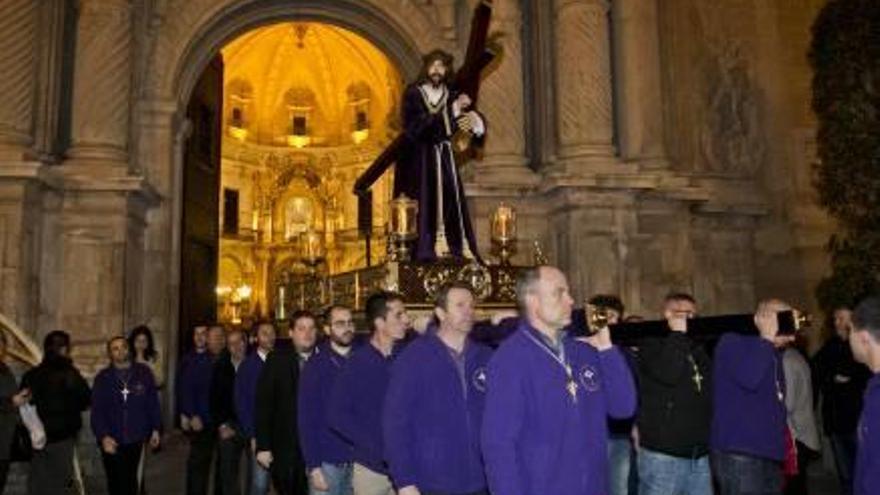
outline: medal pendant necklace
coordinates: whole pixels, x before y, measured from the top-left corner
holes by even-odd
[[[565,358],[564,344],[560,342],[560,349],[559,356],[555,353],[546,345],[540,342],[533,336],[529,333],[525,335],[536,345],[546,353],[563,368],[566,374],[566,383],[565,388],[568,394],[571,398],[573,404],[577,403],[577,399],[578,385],[573,376],[573,372],[571,366]]]

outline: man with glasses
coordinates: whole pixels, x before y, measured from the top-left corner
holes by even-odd
[[[381,291],[370,296],[365,303],[366,318],[371,330],[370,340],[357,349],[336,379],[327,408],[327,415],[330,426],[352,445],[353,451],[352,486],[357,495],[394,495],[394,489],[388,475],[382,435],[382,419],[385,396],[390,376],[390,367],[411,324],[405,305],[400,295],[385,291]]]
[[[334,305],[327,310],[325,329],[328,340],[321,350],[312,357],[304,366],[300,380],[298,420],[302,449],[309,477],[309,493],[343,495],[352,493],[352,447],[328,426],[327,419],[327,400],[341,369],[351,354],[355,331],[351,310],[345,306]]]

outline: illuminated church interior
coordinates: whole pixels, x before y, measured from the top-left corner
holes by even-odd
[[[253,30],[229,42],[221,51],[225,69],[222,142],[219,268],[217,289],[220,320],[240,324],[242,312],[268,318],[270,311],[284,315],[284,280],[309,273],[300,256],[306,232],[320,233],[327,261],[320,269],[331,275],[366,266],[366,252],[357,229],[357,198],[351,192],[355,181],[399,131],[399,101],[403,79],[391,61],[372,43],[353,32],[327,23],[280,23]],[[376,242],[375,250],[382,251],[391,180],[389,173],[374,189]]]

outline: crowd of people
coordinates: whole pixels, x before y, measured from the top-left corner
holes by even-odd
[[[185,476],[187,494],[248,494],[371,495],[590,495],[807,494],[806,470],[823,445],[813,410],[820,411],[822,429],[830,442],[843,494],[880,494],[880,297],[868,297],[855,307],[834,311],[834,335],[811,360],[798,349],[794,336],[781,334],[777,315],[792,308],[774,298],[760,303],[754,315],[758,335],[728,333],[713,341],[689,337],[688,321],[697,316],[697,302],[691,294],[672,293],[663,300],[663,315],[671,331],[666,336],[641,339],[626,348],[614,345],[608,325],[588,330],[574,305],[564,273],[546,265],[524,271],[517,285],[518,311],[476,322],[475,295],[466,284],[452,283],[438,291],[432,318],[426,325],[414,324],[400,295],[381,291],[368,298],[363,312],[367,332],[357,332],[352,309],[335,304],[319,316],[304,310],[292,314],[286,338],[278,337],[273,322],[259,322],[248,332],[216,325],[193,328],[191,351],[183,357],[176,375],[178,423],[190,442]],[[91,389],[70,361],[70,338],[62,331],[46,336],[44,358],[18,385],[8,369],[0,366],[0,442],[14,435],[16,407],[32,402],[46,428],[47,445],[32,454],[29,489],[32,494],[62,494],[71,475],[73,451],[83,412],[91,407],[91,427],[100,449],[110,494],[142,495],[144,452],[162,442],[162,425],[154,364],[156,355],[149,329],[138,327],[126,338],[116,336],[107,342],[109,365],[97,375]],[[610,324],[633,320],[618,297],[600,294],[588,302],[606,308]],[[4,476],[9,461],[1,461],[0,474]]]

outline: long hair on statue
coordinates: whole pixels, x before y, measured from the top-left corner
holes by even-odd
[[[439,49],[435,49],[422,57],[422,68],[419,75],[418,83],[421,84],[431,81],[428,72],[431,65],[437,60],[441,61],[446,68],[446,73],[442,83],[447,84],[454,79],[454,56],[446,51]]]

